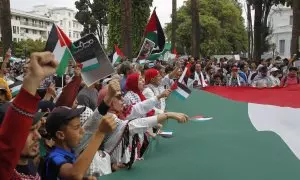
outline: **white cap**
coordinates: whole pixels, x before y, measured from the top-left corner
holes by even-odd
[[[274,67],[270,70],[270,72],[274,72],[280,70],[278,68]]]

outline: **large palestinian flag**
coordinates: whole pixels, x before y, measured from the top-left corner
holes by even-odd
[[[165,36],[161,25],[156,13],[156,10],[154,9],[146,27],[144,33],[144,37],[152,41],[156,44],[155,49],[151,52],[153,53],[157,53],[163,51],[165,44]]]
[[[174,121],[168,121],[164,127],[164,131],[169,131],[173,132],[173,137],[168,139],[160,138],[152,141],[143,161],[139,161],[135,163],[130,171],[124,170],[100,179],[109,180],[127,179],[134,180],[170,179],[175,180],[197,180],[201,179],[208,180],[296,180],[300,179],[300,109],[300,86],[286,88],[268,89],[241,88],[219,87],[209,87],[201,91],[195,90],[186,101],[180,101],[172,95],[167,99],[167,110],[187,113],[191,117],[195,116],[212,117],[212,120],[202,121],[191,121],[186,124],[179,124]]]
[[[71,51],[75,49],[75,48],[68,36],[57,26],[54,23],[51,30],[46,44],[45,51],[48,51],[53,52],[54,55],[56,59],[59,63],[58,67],[56,72],[58,76],[63,76],[63,75],[65,72],[67,67],[70,60],[74,60],[72,55],[71,52]]]

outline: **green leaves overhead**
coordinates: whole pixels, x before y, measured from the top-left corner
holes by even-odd
[[[136,56],[140,48],[143,36],[144,29],[147,23],[148,19],[150,15],[150,8],[152,5],[152,1],[154,0],[132,0],[132,24],[133,22],[132,29],[132,34],[131,34],[133,42],[133,55]],[[120,47],[124,47],[121,43],[121,5],[120,6],[121,1],[119,0],[108,0],[108,22],[109,26],[108,33],[108,49],[113,49],[114,45],[115,44],[119,44]]]
[[[237,52],[246,51],[247,43],[247,36],[243,18],[242,17],[242,10],[240,4],[232,0],[199,0],[198,6],[200,15],[200,51],[201,55],[206,56],[217,54],[231,54],[231,52]],[[178,27],[176,31],[177,41],[177,49],[181,54],[185,48],[189,54],[191,50],[191,27],[190,0],[188,0],[177,12],[177,19]],[[165,29],[169,41],[171,37],[171,23],[169,23]]]

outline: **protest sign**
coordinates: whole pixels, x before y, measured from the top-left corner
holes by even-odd
[[[87,86],[90,86],[100,79],[103,79],[110,75],[114,73],[114,69],[103,48],[100,44],[98,40],[93,34],[90,34],[84,37],[73,43],[76,48],[75,52],[71,52],[75,60],[82,70],[82,77]]]
[[[153,50],[154,46],[155,48],[155,43],[149,39],[145,38],[144,42],[137,58],[137,61],[142,60],[143,60],[147,59]]]

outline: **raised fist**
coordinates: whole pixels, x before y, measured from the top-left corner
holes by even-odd
[[[41,81],[42,80],[46,77],[47,77],[55,73],[56,72],[56,68],[58,64],[58,62],[56,61],[54,56],[53,53],[49,52],[35,52],[37,53],[32,53],[32,54],[28,63],[28,67],[26,75],[24,78],[30,78],[33,80]]]
[[[109,133],[115,130],[116,126],[117,125],[113,115],[106,115],[102,117],[102,120],[98,128],[99,132],[101,132],[105,134]]]

